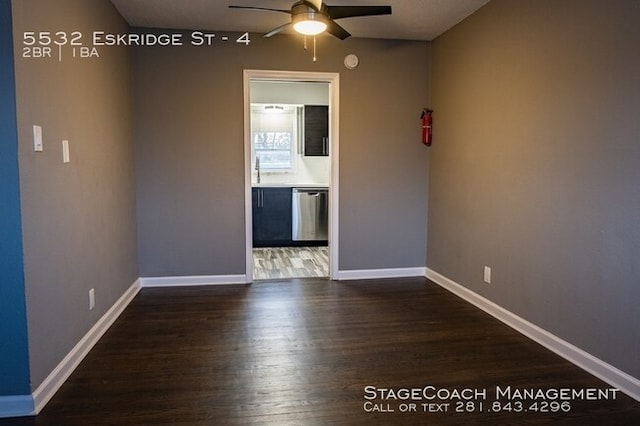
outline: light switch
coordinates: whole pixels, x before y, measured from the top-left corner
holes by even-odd
[[[39,152],[43,151],[43,147],[42,130],[41,126],[37,125],[33,125],[33,133],[34,151]]]
[[[62,147],[63,159],[63,163],[69,163],[70,161],[69,142],[68,140],[62,140]]]

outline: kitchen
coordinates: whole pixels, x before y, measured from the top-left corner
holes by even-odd
[[[252,250],[253,275],[255,279],[325,277],[329,276],[329,234],[328,230],[329,214],[329,186],[331,171],[329,128],[329,82],[252,80],[250,86],[251,189]]]

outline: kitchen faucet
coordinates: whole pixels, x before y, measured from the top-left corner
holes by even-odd
[[[260,160],[259,156],[256,156],[255,165],[255,169],[257,173],[257,181],[258,185],[261,181],[260,170]]]

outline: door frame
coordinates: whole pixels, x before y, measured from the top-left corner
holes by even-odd
[[[245,197],[246,273],[247,283],[251,283],[253,279],[253,267],[252,200],[251,134],[250,123],[250,84],[252,80],[270,81],[323,82],[329,84],[329,146],[331,170],[329,185],[329,263],[329,278],[333,280],[338,278],[339,264],[338,265],[339,241],[339,133],[339,73],[266,70],[244,69],[243,74],[244,143]]]

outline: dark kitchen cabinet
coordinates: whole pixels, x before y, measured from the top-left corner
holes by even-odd
[[[304,108],[304,156],[329,156],[329,115],[328,106],[306,105]]]
[[[253,242],[254,247],[263,247],[288,245],[291,241],[292,237],[292,193],[291,188],[271,187],[252,188]]]

